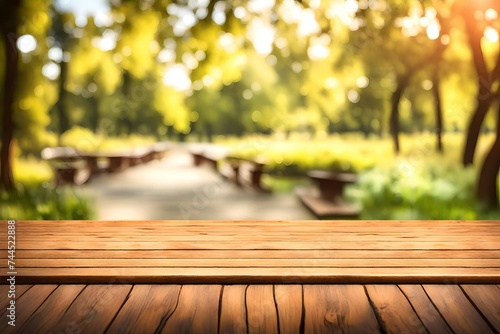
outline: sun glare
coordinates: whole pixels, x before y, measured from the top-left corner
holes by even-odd
[[[484,33],[484,37],[490,42],[495,43],[499,41],[499,34],[497,30],[489,26],[487,28],[486,26]]]
[[[187,68],[181,64],[174,64],[167,67],[164,73],[163,82],[165,85],[173,88],[179,91],[187,91],[191,86],[191,82]]]

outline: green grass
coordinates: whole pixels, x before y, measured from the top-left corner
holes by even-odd
[[[11,219],[55,220],[64,219],[72,219],[77,220],[94,218],[94,214],[91,208],[88,200],[74,194],[70,188],[55,188],[45,181],[43,184],[32,183],[28,185],[22,185],[18,184],[17,190],[9,192],[3,191],[0,192],[0,197],[2,204],[2,209],[0,212],[0,219],[6,220]]]
[[[27,159],[15,158],[13,165],[14,176],[16,183],[16,190],[8,192],[4,190],[0,191],[0,201],[1,205],[0,220],[15,219],[52,220],[63,219],[91,219],[95,217],[89,200],[76,195],[73,191],[71,187],[55,187],[52,182],[53,176],[53,172],[48,163],[31,158]]]
[[[338,136],[320,139],[291,138],[287,140],[265,137],[251,137],[243,141],[227,139],[219,141],[230,148],[232,154],[248,158],[263,158],[269,163],[268,171],[272,174],[263,182],[279,193],[293,191],[294,187],[308,181],[303,179],[280,177],[278,175],[291,175],[315,169],[356,172],[359,178],[358,182],[346,190],[346,197],[363,208],[361,219],[500,219],[500,211],[487,211],[474,199],[478,167],[465,169],[459,164],[463,141],[463,134],[448,134],[444,137],[445,153],[441,155],[435,152],[435,139],[432,134],[414,136],[401,136],[402,153],[398,156],[393,153],[392,143],[389,138],[382,139],[375,138],[365,139],[359,136],[342,137]],[[483,136],[479,141],[475,166],[479,165],[492,142],[494,136]]]

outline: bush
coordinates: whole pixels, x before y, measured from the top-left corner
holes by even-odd
[[[406,160],[402,160],[397,164],[390,167],[378,167],[360,174],[358,183],[349,189],[349,197],[363,206],[362,218],[367,219],[460,219],[467,220],[500,218],[500,213],[486,210],[474,199],[476,174],[473,168],[466,169],[449,165],[429,163],[419,166],[414,166]]]

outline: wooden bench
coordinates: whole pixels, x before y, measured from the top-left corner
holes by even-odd
[[[90,172],[83,161],[81,157],[76,150],[70,147],[52,147],[48,148],[44,148],[41,153],[41,156],[43,160],[49,161],[54,171],[54,180],[57,185],[64,184],[80,185],[86,182],[90,177]]]
[[[159,160],[163,159],[172,148],[172,144],[169,142],[159,142],[157,143],[156,143],[151,146],[151,150],[153,155],[153,160]]]
[[[343,191],[346,185],[355,183],[357,179],[356,175],[351,173],[341,173],[326,171],[311,171],[306,174],[316,187],[316,189],[304,188],[298,188],[297,194],[302,203],[314,214],[319,218],[327,219],[330,218],[353,218],[359,215],[359,209],[345,202],[343,198]]]
[[[225,153],[221,153],[209,151],[204,151],[200,152],[195,151],[191,152],[193,159],[194,165],[197,166],[207,165],[211,167],[213,170],[218,171],[219,169],[219,161],[223,160],[226,156]]]
[[[225,178],[230,180],[239,185],[246,185],[257,190],[267,192],[271,190],[265,188],[262,183],[262,176],[265,172],[266,163],[261,159],[250,159],[233,156],[228,156],[225,160],[226,164],[225,168],[221,168],[221,173]]]

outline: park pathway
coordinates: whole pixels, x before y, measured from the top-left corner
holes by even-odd
[[[191,155],[180,149],[174,149],[162,161],[155,161],[131,168],[121,173],[115,174],[105,174],[95,177],[87,184],[74,190],[79,194],[92,199],[97,212],[97,219],[106,220],[175,220],[179,219],[250,220],[292,220],[315,219],[312,215],[303,207],[294,194],[263,194],[250,190],[240,188],[226,181],[210,169],[193,165]]]

